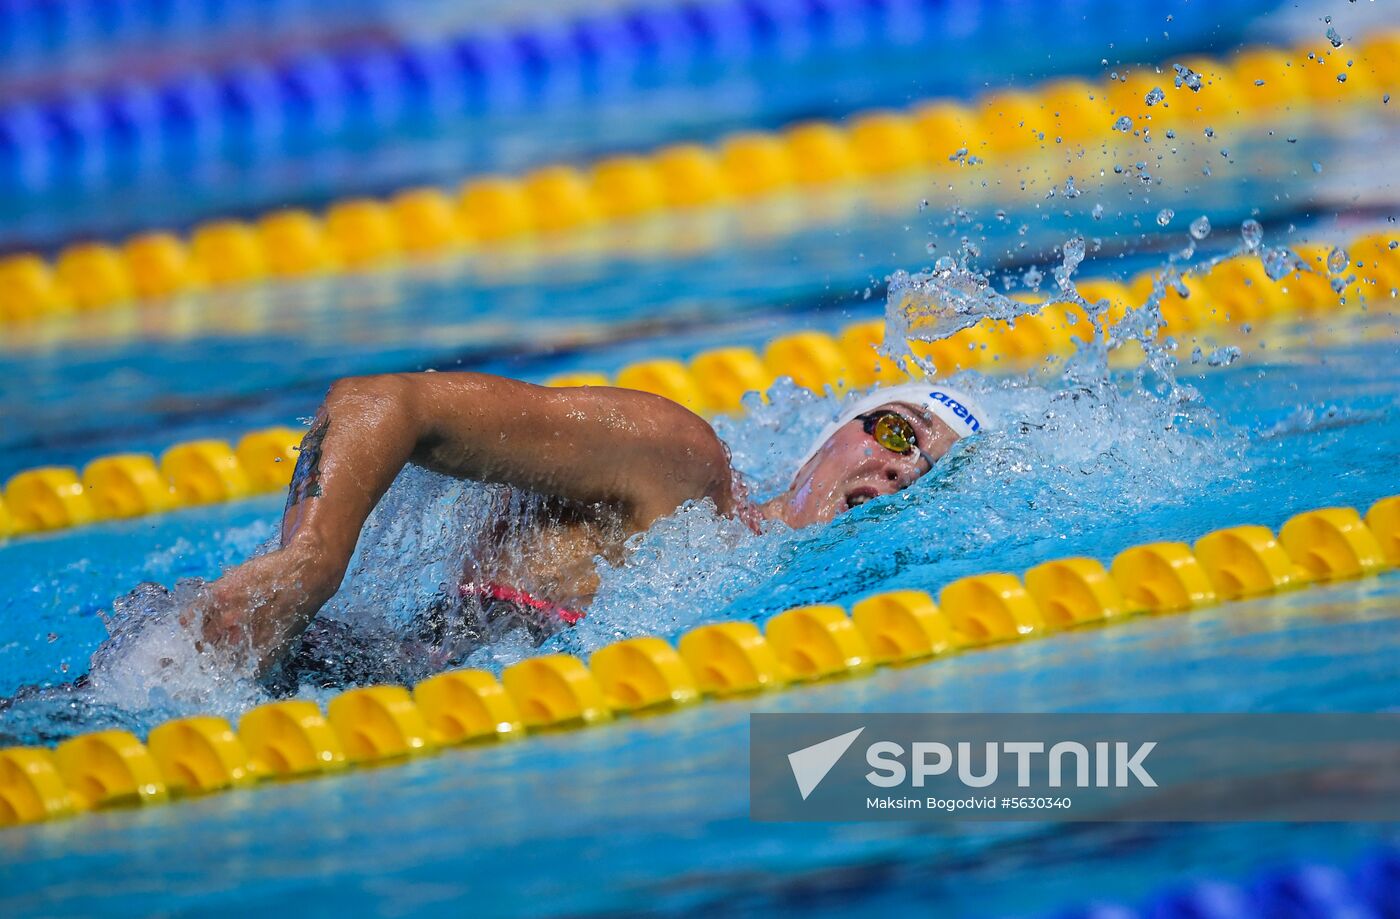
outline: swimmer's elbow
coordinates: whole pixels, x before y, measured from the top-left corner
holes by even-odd
[[[326,398],[327,405],[358,403],[375,404],[391,408],[403,408],[408,405],[412,386],[406,375],[390,373],[344,377],[333,382]]]
[[[711,497],[723,504],[731,486],[731,460],[728,450],[707,422],[697,416],[693,416],[689,423],[676,426],[669,440],[669,447],[676,452],[676,459],[681,468],[685,469],[692,482],[690,497]]]
[[[332,416],[352,416],[379,427],[388,426],[403,429],[415,428],[415,401],[414,386],[408,375],[393,373],[345,377],[334,382],[328,391],[323,410]]]

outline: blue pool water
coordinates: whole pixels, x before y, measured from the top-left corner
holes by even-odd
[[[949,915],[1032,916],[1092,897],[1132,900],[1186,872],[1234,879],[1293,858],[1339,862],[1400,836],[1392,826],[776,825],[749,821],[747,718],[751,711],[1393,711],[1400,693],[1400,574],[1046,637],[844,681],[498,745],[454,750],[404,765],[242,791],[146,810],[118,810],[0,832],[0,899],[6,916],[246,915],[255,911],[436,915],[466,901],[482,914],[762,913],[780,910],[816,916],[939,910]],[[884,277],[957,252],[961,236],[975,239],[999,283],[1050,266],[1069,235],[1090,238],[1086,275],[1122,277],[1180,254],[1189,220],[1206,213],[1218,229],[1199,257],[1235,247],[1245,217],[1263,220],[1269,244],[1338,241],[1394,222],[1393,125],[1362,117],[1289,136],[1284,122],[1119,155],[1128,175],[1082,176],[1071,200],[1059,168],[970,173],[927,208],[928,177],[843,197],[811,196],[654,225],[600,259],[595,238],[521,246],[466,260],[7,328],[0,344],[0,474],[126,450],[157,451],[184,437],[225,436],[310,415],[330,379],[349,373],[463,367],[539,379],[577,369],[609,371],[640,357],[677,356],[880,315]],[[998,423],[913,487],[809,531],[753,533],[689,506],[634,541],[627,565],[607,568],[589,617],[544,648],[583,654],[624,636],[676,635],[703,621],[764,618],[805,602],[850,603],[882,589],[937,589],[955,578],[1084,553],[1106,561],[1126,546],[1251,522],[1276,527],[1296,512],[1339,503],[1363,509],[1400,489],[1400,312],[1373,308],[1240,332],[1233,364],[1183,363],[1172,377],[1091,363],[958,378],[982,398]],[[137,583],[210,579],[273,539],[283,500],[274,496],[13,540],[0,546],[0,697],[84,675],[108,631],[101,616]],[[772,96],[733,90],[675,122],[648,121],[627,108],[632,135],[610,122],[577,129],[592,113],[535,111],[516,125],[530,142],[516,149],[450,136],[437,159],[387,150],[375,181],[443,178],[446,169],[585,153],[848,108],[859,102],[906,102],[900,62],[865,67],[880,50],[851,53],[852,84],[804,83]],[[0,707],[0,745],[52,741],[109,725],[140,733],[171,716],[210,712],[233,718],[268,695],[196,659],[161,617],[94,669],[92,690]],[[344,590],[323,614],[361,626],[392,628],[420,607],[460,560],[482,489],[410,471],[373,519]],[[779,384],[744,416],[714,421],[757,494],[775,492],[839,401]],[[172,202],[163,178],[110,212],[69,188],[0,233],[47,241],[100,212],[116,227],[216,212],[230,203],[212,192]],[[254,189],[223,181],[219,193],[282,201],[289,183],[312,201],[339,189],[353,167],[312,188],[271,169]],[[1006,63],[988,48],[966,72],[930,69],[933,87],[975,85]],[[467,662],[497,671],[533,650],[509,636]]]
[[[1027,915],[1097,894],[1131,899],[1199,864],[1230,878],[1291,857],[1344,857],[1396,835],[1389,827],[924,827],[754,825],[746,819],[748,711],[1360,711],[1393,709],[1400,682],[1400,583],[1394,577],[1046,638],[844,682],[497,747],[452,751],[426,761],[319,781],[268,787],[143,812],[118,811],[0,835],[0,888],[13,915],[229,913],[292,905],[318,915],[370,904],[380,911],[423,916],[467,896],[487,914],[663,910],[681,915],[789,909],[832,915],[935,903],[955,914]],[[1335,503],[1364,507],[1399,490],[1393,471],[1400,452],[1400,325],[1394,312],[1376,309],[1292,325],[1263,325],[1239,339],[1243,356],[1228,367],[1183,364],[1175,381],[1197,393],[1174,402],[1155,378],[1090,370],[964,376],[1000,421],[949,468],[813,531],[751,536],[695,507],[655,526],[623,569],[609,570],[589,618],[547,648],[584,653],[624,635],[678,633],[700,621],[763,617],[802,602],[847,602],[895,586],[935,590],[961,574],[1022,569],[1050,557],[1084,553],[1104,559],[1138,541],[1194,538],[1211,529],[1245,522],[1277,526],[1293,513]],[[272,537],[282,501],[272,497],[11,541],[0,553],[0,693],[74,679],[107,633],[97,615],[138,581],[213,577]],[[0,713],[0,743],[46,741],[111,724],[142,732],[162,718],[211,710],[232,717],[266,697],[236,681],[209,681],[198,668],[157,676],[138,653],[107,669],[96,693],[73,700],[21,703]],[[358,622],[381,623],[412,608],[421,571],[449,564],[462,533],[430,533],[432,520],[469,511],[476,493],[469,487],[410,474],[389,498],[390,513],[421,526],[411,537],[367,540],[347,588],[328,614]],[[781,488],[795,457],[837,404],[781,384],[746,416],[715,421],[759,492]],[[722,332],[669,331],[659,338],[603,346],[588,355],[602,370],[673,344],[691,349],[870,315],[860,298],[814,314],[770,313]],[[468,662],[497,670],[529,650],[506,641]],[[580,358],[536,356],[531,367],[541,374],[578,365]],[[316,394],[297,389],[277,404],[307,412]],[[254,403],[225,424],[235,428],[266,407]],[[387,586],[404,609],[375,608]],[[101,423],[96,405],[80,421]]]

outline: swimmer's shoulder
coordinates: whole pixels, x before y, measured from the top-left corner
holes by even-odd
[[[732,513],[735,502],[730,451],[707,420],[679,403],[655,394],[612,387],[579,387],[595,391],[597,397],[617,400],[635,420],[638,427],[647,429],[654,448],[644,468],[636,470],[656,486],[658,490],[651,507],[637,509],[648,519],[668,514],[688,500],[712,499],[721,513]]]

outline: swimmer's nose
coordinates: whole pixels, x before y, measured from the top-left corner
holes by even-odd
[[[885,466],[884,475],[887,481],[893,483],[894,490],[901,490],[907,487],[918,478],[918,474],[912,463],[890,463]]]

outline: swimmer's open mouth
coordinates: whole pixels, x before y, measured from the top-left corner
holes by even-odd
[[[878,492],[872,487],[868,486],[864,486],[853,490],[847,494],[845,498],[848,510],[856,507],[878,496]]]

